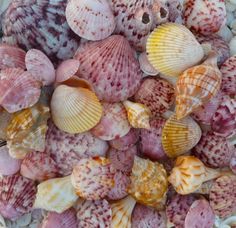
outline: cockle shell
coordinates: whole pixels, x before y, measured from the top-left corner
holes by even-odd
[[[129,194],[133,197],[136,201],[148,206],[157,207],[162,203],[165,198],[168,186],[167,175],[166,171],[163,166],[157,162],[151,162],[153,161],[143,159],[136,156],[134,160],[134,164],[132,169],[131,180],[131,184],[128,189]]]
[[[36,193],[36,189],[35,185],[33,181],[21,176],[17,174],[11,176],[3,177],[0,181],[0,212],[2,216],[8,219],[14,220],[27,213],[31,211],[33,206],[33,201],[34,203]]]
[[[147,51],[148,59],[155,69],[159,70],[162,73],[171,76],[178,76],[185,70],[199,63],[202,59],[204,55],[203,49],[194,36],[187,28],[182,25],[171,23],[166,23],[166,24],[159,26],[152,32],[148,38],[146,47]]]
[[[79,77],[88,80],[92,85],[99,99],[108,102],[116,102],[123,101],[130,97],[134,94],[138,87],[141,79],[141,72],[138,61],[135,57],[135,52],[130,46],[128,42],[124,37],[118,35],[114,35],[101,41],[89,43],[75,54],[74,58],[80,61],[79,73]]]
[[[148,60],[146,52],[144,52],[140,54],[138,59],[139,61],[140,67],[143,72],[148,75],[152,75],[154,76],[158,74],[159,73],[158,70],[155,69]]]
[[[71,183],[71,176],[66,176],[68,177],[50,179],[45,181],[41,183],[37,186],[37,190],[36,199],[34,203],[34,208],[39,208],[54,212],[61,213],[68,209],[74,205],[78,198],[78,197],[74,188]]]
[[[94,93],[87,89],[81,88],[71,87],[64,85],[59,85],[55,90],[52,97],[51,104],[51,109],[52,117],[53,121],[58,128],[64,131],[72,134],[85,132],[97,125],[102,115],[102,107],[98,99]]]
[[[114,181],[115,169],[108,159],[101,157],[97,157],[95,158],[81,159],[73,169],[71,177],[72,184],[76,190],[77,195],[88,200],[94,200],[103,199],[108,193],[114,185]]]
[[[10,69],[3,70],[1,71],[0,76],[0,105],[9,112],[12,113],[16,112],[23,109],[33,106],[39,99],[40,95],[40,90],[41,84],[33,78],[31,74],[30,73],[19,68],[8,68]]]
[[[114,30],[116,25],[114,16],[112,11],[107,0],[72,0],[67,3],[66,11],[65,11],[67,22],[72,30],[78,35],[88,40],[101,40],[106,38],[111,35]]]
[[[129,122],[131,126],[135,128],[139,128],[150,129],[150,125],[149,122],[151,115],[149,108],[144,105],[140,103],[136,103],[126,100],[128,101],[124,101],[123,103],[126,109]]]
[[[195,146],[199,141],[201,137],[201,130],[197,123],[190,117],[188,116],[180,120],[177,119],[175,114],[174,114],[167,120],[162,130],[162,145],[167,156],[172,157],[176,157],[187,152]]]
[[[225,2],[221,0],[189,0],[185,2],[184,9],[184,21],[187,27],[192,30],[198,33],[205,35],[210,35],[219,31],[221,27],[225,25],[226,19],[226,13]]]

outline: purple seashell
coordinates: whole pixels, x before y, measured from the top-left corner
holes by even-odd
[[[170,22],[180,23],[181,22],[182,24],[182,17],[183,5],[182,0],[167,0],[166,6],[167,4],[169,11],[169,18],[168,18]]]

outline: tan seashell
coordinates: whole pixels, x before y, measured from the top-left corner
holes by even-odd
[[[12,117],[12,114],[11,114],[4,110],[0,110],[0,140],[1,138],[0,142],[2,140],[6,140],[6,130],[9,123]]]

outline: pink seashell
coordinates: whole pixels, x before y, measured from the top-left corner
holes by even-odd
[[[25,58],[26,52],[23,50],[17,47],[12,46],[4,44],[0,44],[0,69],[13,68],[20,68],[25,69]]]
[[[55,70],[53,65],[46,55],[42,52],[36,49],[30,49],[26,54],[25,61],[26,67],[27,69],[36,80],[41,81],[43,85],[48,85],[52,84],[55,80]]]
[[[19,68],[11,68],[1,71],[0,76],[0,105],[9,112],[12,113],[32,106],[39,100],[40,94],[40,83],[34,79],[30,73],[23,70]]]
[[[105,156],[108,146],[106,142],[99,139],[94,136],[89,132],[78,134],[71,134],[64,132],[60,130],[50,121],[49,123],[49,127],[46,138],[46,148],[45,152],[49,154],[56,162],[59,169],[59,173],[64,176],[71,174],[74,165],[76,165],[78,161],[82,158],[86,158],[100,156]]]
[[[3,175],[12,175],[16,173],[20,170],[21,162],[21,160],[15,159],[10,156],[8,150],[7,146],[1,146],[0,149],[0,174]]]
[[[4,177],[0,180],[0,212],[3,217],[9,219],[14,220],[27,213],[31,211],[32,209],[36,194],[36,188],[33,181],[19,175],[14,175],[10,176]]]
[[[134,94],[138,87],[141,79],[141,69],[140,71],[138,60],[136,60],[134,50],[130,46],[128,42],[124,37],[118,35],[114,35],[101,41],[89,43],[81,50],[77,52],[74,58],[80,61],[79,74],[80,77],[89,81],[92,85],[99,99],[108,102],[116,102],[123,101],[130,97]]]
[[[184,11],[184,21],[186,26],[190,29],[198,33],[205,35],[210,35],[219,31],[221,27],[225,24],[226,20],[226,9],[224,0],[190,0],[185,2]]]
[[[135,95],[135,99],[136,101],[145,105],[148,107],[154,116],[158,116],[160,115],[169,109],[174,102],[174,87],[167,81],[163,79],[151,77],[150,78],[146,78],[142,81],[141,85]]]
[[[139,55],[139,60],[138,58],[140,66],[140,67],[143,72],[148,75],[152,75],[154,76],[158,74],[160,72],[154,68],[149,61],[147,57],[147,56],[146,52],[144,52]]]
[[[125,107],[120,103],[103,103],[103,115],[100,121],[97,126],[94,127],[91,131],[92,134],[99,138],[103,140],[108,140],[106,141],[117,139],[122,137],[126,135],[129,131],[131,127],[129,124]]]
[[[86,200],[79,200],[76,206],[78,223],[78,228],[89,228],[96,227],[107,228],[111,227],[112,213],[111,207],[107,201],[105,200],[88,201]]]

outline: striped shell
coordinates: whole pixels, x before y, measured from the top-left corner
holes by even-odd
[[[158,70],[155,69],[148,60],[148,58],[146,52],[144,52],[140,54],[138,59],[139,61],[140,67],[143,73],[144,73],[148,75],[152,75],[154,76],[158,75],[159,71],[158,73]]]

